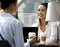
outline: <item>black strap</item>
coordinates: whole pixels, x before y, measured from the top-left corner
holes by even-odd
[[[0,32],[0,36],[2,40],[1,42],[0,40],[0,47],[11,47],[8,41],[3,38]]]
[[[0,32],[0,37],[1,37],[3,41],[4,39],[1,34]]]

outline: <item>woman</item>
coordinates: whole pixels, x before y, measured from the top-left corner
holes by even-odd
[[[55,22],[49,22],[45,21],[47,8],[48,3],[40,3],[42,4],[38,5],[37,12],[37,18],[38,18],[37,22],[32,25],[32,27],[38,27],[38,38],[39,38],[41,33],[47,34],[46,35],[46,44],[51,44],[56,42],[57,40],[57,23]]]

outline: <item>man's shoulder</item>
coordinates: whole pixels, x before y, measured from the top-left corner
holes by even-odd
[[[13,18],[12,21],[13,22],[9,21],[14,24],[20,24],[22,22],[18,20],[19,19]]]

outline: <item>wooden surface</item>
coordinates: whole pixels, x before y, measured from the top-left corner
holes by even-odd
[[[55,44],[49,45],[45,45],[39,44],[41,45],[34,45],[30,47],[60,47],[59,44]]]

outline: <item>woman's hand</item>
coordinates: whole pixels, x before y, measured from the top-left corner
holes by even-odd
[[[34,45],[36,42],[36,37],[34,37],[30,39],[27,39],[27,43],[28,41],[30,45]]]

